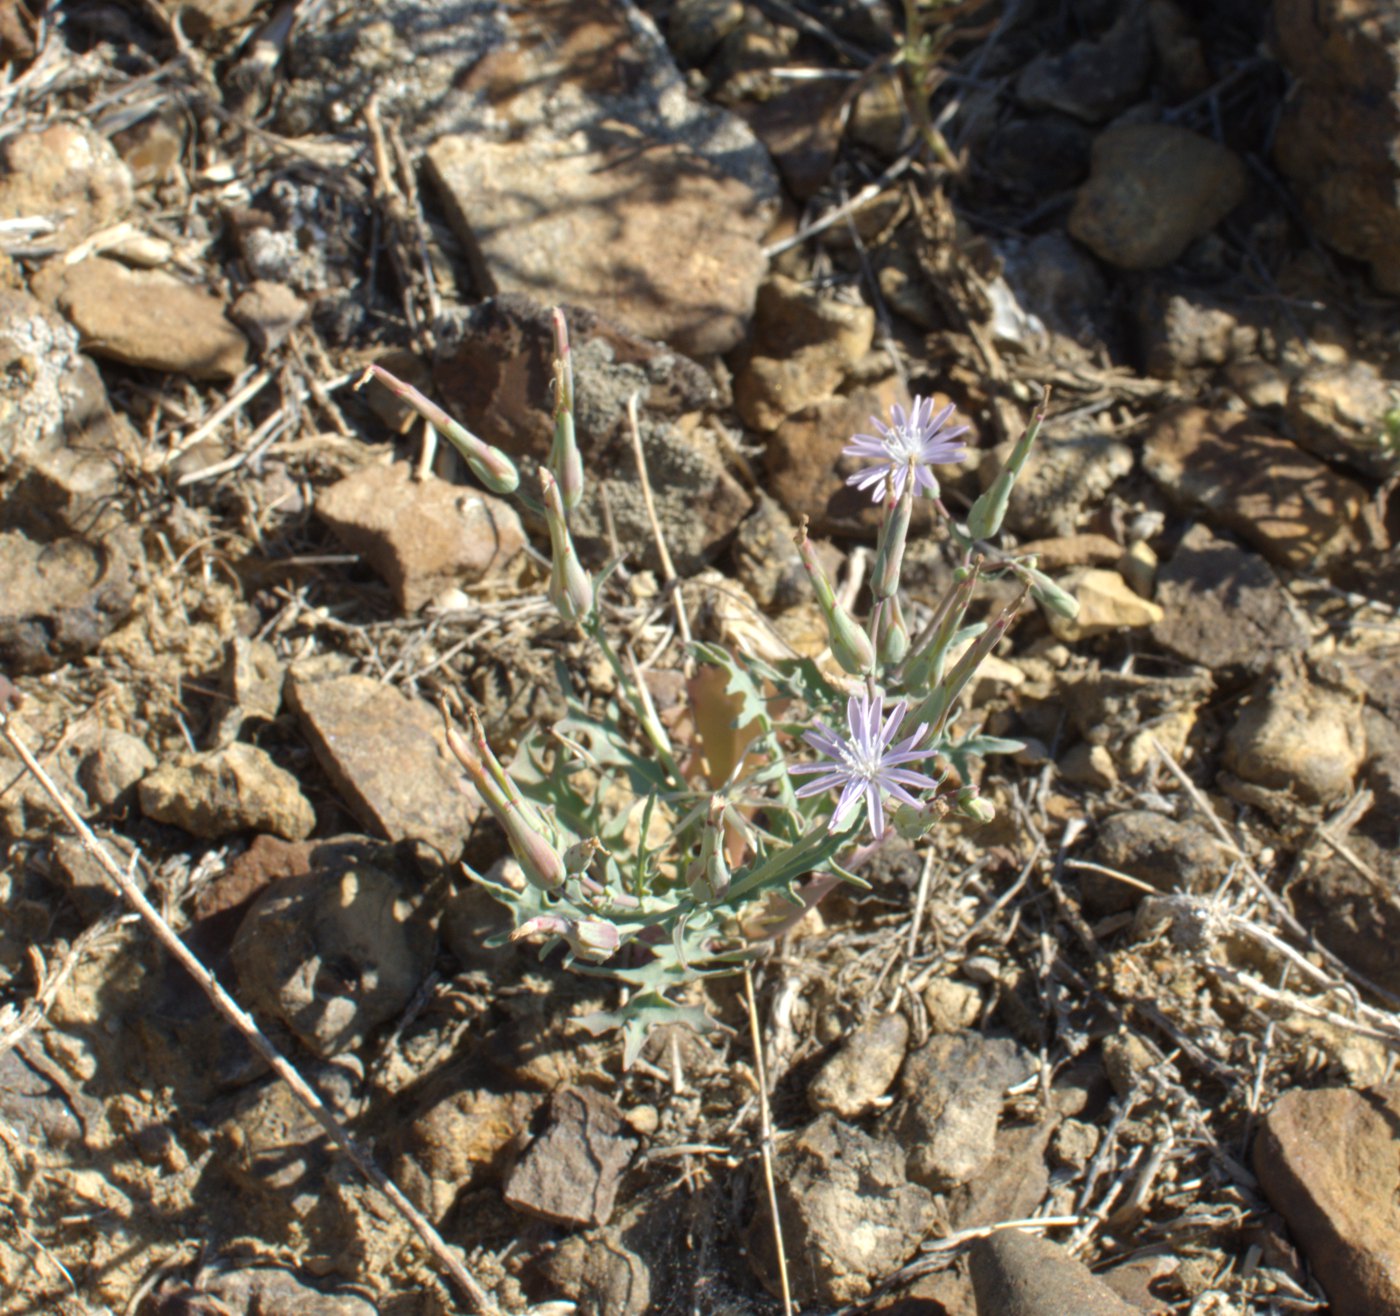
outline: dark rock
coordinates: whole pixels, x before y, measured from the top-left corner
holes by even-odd
[[[408,463],[398,462],[388,466],[367,466],[319,492],[314,510],[347,548],[359,554],[390,586],[402,611],[412,614],[452,588],[479,581],[505,568],[524,547],[525,535],[518,515],[510,504],[485,492],[432,477],[418,481]]]
[[[1122,1300],[1080,1262],[1051,1241],[1014,1229],[1004,1229],[976,1241],[971,1248],[970,1267],[979,1313],[998,1316],[1115,1316],[1141,1316],[1139,1311]]]
[[[621,1231],[610,1226],[591,1234],[567,1237],[545,1260],[543,1270],[553,1289],[578,1304],[578,1316],[642,1316],[652,1310],[653,1279],[648,1262],[627,1246]]]
[[[995,1152],[995,1140],[1005,1091],[1029,1076],[1035,1068],[1029,1055],[1007,1038],[988,1038],[971,1031],[938,1036],[906,1058],[900,1082],[901,1100],[892,1115],[891,1132],[901,1146],[909,1149],[908,1178],[939,1192],[967,1182],[987,1166]]]
[[[888,1014],[882,1012],[874,1015],[848,1036],[837,1052],[824,1064],[808,1091],[808,1101],[816,1111],[828,1111],[843,1117],[854,1117],[865,1113],[892,1085],[903,1061],[909,1038],[909,1024],[901,1013]]]
[[[1018,99],[1031,110],[1059,111],[1089,123],[1103,123],[1133,104],[1144,88],[1152,67],[1152,44],[1143,9],[1138,5],[1127,5],[1113,26],[1098,39],[1080,41],[1061,55],[1041,54],[1026,67],[1015,85]]]
[[[1243,308],[1231,303],[1229,299],[1201,291],[1184,292],[1153,283],[1138,298],[1137,317],[1143,352],[1150,373],[1160,378],[1182,378],[1199,369],[1221,366],[1256,355],[1260,329]]]
[[[734,108],[770,153],[788,190],[800,201],[819,194],[831,172],[841,140],[841,114],[844,92],[816,82],[797,83],[761,100],[741,100]]]
[[[58,1085],[51,1075],[53,1067],[31,1037],[0,1052],[0,1117],[22,1147],[36,1153],[64,1148],[86,1141],[87,1123],[101,1114],[100,1103],[76,1091],[68,1084]]]
[[[1291,182],[1304,214],[1324,239],[1344,254],[1370,263],[1377,284],[1385,292],[1400,293],[1400,209],[1395,200],[1400,174],[1400,110],[1392,93],[1400,74],[1400,14],[1386,5],[1357,5],[1347,0],[1276,0],[1273,6],[1279,54],[1297,80],[1295,93],[1286,97],[1274,142],[1275,159]]]
[[[227,1271],[213,1271],[202,1276],[196,1288],[179,1281],[165,1281],[153,1297],[152,1316],[202,1316],[221,1311],[255,1313],[279,1316],[377,1316],[378,1309],[365,1298],[349,1293],[325,1293],[305,1283],[292,1271],[273,1267],[256,1267]]]
[[[1094,861],[1145,882],[1162,892],[1205,894],[1226,874],[1230,860],[1218,844],[1202,829],[1144,809],[1112,815],[1101,827],[1091,854]],[[1085,904],[1096,914],[1104,915],[1133,908],[1144,894],[1134,888],[1100,874],[1082,873],[1080,879]]]
[[[986,165],[1002,186],[1016,194],[1040,200],[1078,185],[1089,173],[1092,141],[1092,132],[1076,119],[1053,113],[1042,113],[1029,118],[1012,119],[993,133],[986,146]]]
[[[459,786],[460,774],[445,747],[441,720],[427,704],[368,677],[347,675],[318,680],[292,671],[287,694],[317,758],[347,808],[367,828],[391,840],[422,839],[449,859],[456,857],[481,806]]]
[[[257,352],[262,356],[275,351],[306,318],[309,308],[295,292],[284,284],[263,280],[254,280],[252,284],[236,298],[229,312],[231,319],[242,328]]]
[[[691,66],[702,64],[718,46],[744,19],[744,7],[741,0],[678,0],[669,16],[666,32],[668,43],[678,61]]]
[[[1153,640],[1181,657],[1219,674],[1234,669],[1256,676],[1282,658],[1305,650],[1309,636],[1279,579],[1264,559],[1215,534],[1204,524],[1197,523],[1187,532],[1174,554],[1158,574],[1156,597],[1167,616],[1153,627]]]
[[[1046,1160],[1046,1149],[1057,1126],[1053,1118],[1040,1124],[999,1129],[991,1163],[970,1182],[955,1189],[949,1196],[948,1219],[954,1231],[992,1225],[1005,1220],[1029,1218],[1035,1214],[1049,1189],[1050,1173]]]
[[[782,1222],[793,1299],[802,1304],[839,1305],[867,1297],[877,1282],[907,1261],[936,1219],[932,1196],[923,1188],[905,1181],[905,1154],[897,1140],[875,1139],[824,1114],[782,1147],[775,1165],[779,1216]],[[756,1274],[773,1293],[780,1291],[768,1211],[762,1207],[750,1235],[750,1260]]]
[[[288,1026],[317,1056],[330,1057],[359,1046],[373,1029],[399,1015],[431,966],[437,937],[412,900],[409,887],[397,874],[397,857],[391,847],[320,847],[313,853],[311,872],[278,880],[258,897],[240,927],[231,952],[245,1001]]]
[[[315,826],[315,812],[300,791],[296,778],[276,764],[264,750],[241,741],[218,750],[184,756],[161,765],[142,779],[138,787],[141,807],[147,817],[182,828],[194,836],[217,840],[241,831],[266,831],[293,841],[306,838]]]
[[[41,544],[19,531],[0,532],[0,665],[12,675],[46,672],[91,653],[106,636],[129,617],[135,596],[136,559],[134,543],[116,534],[96,543],[70,536]]]
[[[1267,1112],[1254,1146],[1253,1168],[1271,1205],[1284,1216],[1337,1316],[1396,1316],[1400,1311],[1400,1172],[1395,1153],[1396,1129],[1400,1122],[1400,1089],[1391,1086],[1367,1092],[1336,1088],[1286,1091]]]
[[[1400,855],[1361,834],[1354,833],[1345,839],[1348,851],[1366,865],[1373,877],[1366,876],[1341,854],[1329,851],[1318,856],[1289,889],[1293,910],[1302,924],[1325,946],[1359,972],[1388,991],[1400,993],[1400,902],[1395,893],[1400,890]]]
[[[1111,265],[1130,270],[1159,268],[1177,259],[1191,242],[1207,233],[1245,198],[1247,183],[1246,169],[1234,152],[1212,140],[1169,124],[1115,124],[1100,135],[1093,147],[1090,179],[1081,187],[1067,222],[1069,234]]]
[[[506,1202],[517,1210],[572,1226],[606,1225],[612,1214],[618,1187],[636,1149],[636,1141],[625,1133],[626,1125],[616,1104],[603,1095],[587,1088],[567,1088],[551,1096],[541,1131],[527,1144],[503,1186]]]

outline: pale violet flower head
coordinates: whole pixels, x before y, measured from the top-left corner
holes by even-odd
[[[877,838],[885,831],[885,796],[915,806],[920,804],[913,791],[937,789],[937,780],[905,765],[930,758],[930,750],[917,747],[928,729],[922,724],[913,734],[895,744],[895,736],[907,712],[907,701],[899,701],[885,718],[882,694],[852,693],[847,704],[848,736],[841,736],[821,721],[802,738],[829,761],[792,766],[790,772],[819,774],[795,792],[800,799],[838,787],[842,790],[829,825],[830,832],[841,830],[852,811],[863,800],[872,836]]]
[[[947,427],[956,407],[950,404],[934,415],[932,398],[915,397],[908,413],[898,404],[892,405],[890,425],[876,417],[871,419],[879,434],[856,434],[841,454],[871,462],[846,479],[847,483],[864,491],[874,489],[874,502],[898,500],[912,476],[916,496],[921,492],[937,498],[940,488],[931,466],[958,463],[966,458],[966,446],[956,440],[969,431],[967,426]]]

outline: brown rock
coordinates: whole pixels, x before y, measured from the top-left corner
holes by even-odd
[[[816,82],[798,82],[762,99],[743,99],[735,107],[771,155],[788,190],[800,201],[815,196],[827,182],[841,139],[841,108],[845,89],[828,87]]]
[[[254,837],[248,848],[231,861],[226,869],[200,890],[195,902],[195,912],[198,919],[206,919],[247,902],[278,879],[306,874],[311,868],[311,857],[318,843],[286,840],[270,835],[259,835]],[[318,844],[334,845],[335,840]]]
[[[1093,431],[1042,439],[1033,450],[1012,491],[1006,519],[1007,526],[1026,536],[1073,536],[1092,508],[1098,508],[1110,487],[1133,471],[1133,452],[1126,444]],[[977,474],[983,490],[990,487],[1014,447],[1015,440],[1010,440],[981,455]]]
[[[978,1240],[972,1247],[970,1265],[978,1311],[1001,1316],[1126,1316],[1142,1316],[1139,1311],[1122,1300],[1082,1263],[1051,1241],[1014,1229],[1005,1229]]]
[[[614,1225],[586,1235],[573,1235],[565,1239],[542,1262],[543,1273],[555,1291],[576,1303],[579,1316],[643,1316],[652,1310],[652,1277],[648,1261],[626,1245],[624,1232]]]
[[[1262,558],[1213,533],[1206,524],[1193,525],[1157,578],[1157,598],[1166,615],[1153,626],[1153,640],[1180,656],[1217,673],[1234,667],[1255,675],[1282,657],[1305,649],[1309,637],[1278,577]]]
[[[1046,1159],[1046,1149],[1056,1129],[1056,1122],[1052,1119],[1039,1124],[1000,1129],[997,1134],[995,1150],[990,1165],[972,1181],[954,1190],[949,1197],[949,1223],[957,1231],[1033,1216],[1048,1191],[1050,1174]]]
[[[1274,143],[1276,163],[1291,181],[1304,212],[1328,243],[1344,254],[1371,263],[1377,286],[1391,293],[1400,292],[1400,149],[1400,109],[1393,92],[1400,75],[1400,15],[1392,6],[1343,0],[1275,0],[1274,11],[1278,48],[1283,61],[1298,80],[1295,93],[1286,99]]]
[[[529,1126],[543,1099],[539,1095],[520,1091],[507,1093],[459,1089],[437,1100],[388,1141],[387,1148],[395,1168],[395,1179],[418,1208],[435,1221],[442,1219],[461,1191],[498,1181],[505,1170],[508,1151]]]
[[[1400,849],[1378,843],[1364,834],[1353,833],[1346,838],[1347,851],[1369,869],[1369,876],[1358,870],[1351,861],[1333,852],[1317,857],[1288,891],[1296,916],[1317,940],[1365,977],[1389,992],[1400,992],[1400,902],[1395,893],[1400,890]],[[1386,810],[1391,836],[1400,813]]]
[[[826,1114],[782,1147],[775,1166],[779,1217],[782,1222],[793,1297],[803,1305],[834,1306],[861,1299],[871,1292],[877,1282],[905,1262],[936,1221],[932,1194],[905,1179],[905,1154],[897,1140],[874,1138]],[[750,1260],[756,1274],[773,1293],[779,1292],[777,1266],[767,1208],[762,1207],[750,1237]]]
[[[159,0],[162,6],[177,13],[186,31],[192,36],[203,37],[245,23],[261,6],[263,0]]]
[[[55,123],[41,131],[15,133],[0,145],[0,219],[50,217],[56,224],[55,232],[40,236],[41,242],[63,252],[97,230],[120,219],[133,205],[132,175],[105,137],[79,124]]]
[[[1367,752],[1360,701],[1342,691],[1310,682],[1293,670],[1245,703],[1227,736],[1223,758],[1226,768],[1245,781],[1272,790],[1289,791],[1306,802],[1324,804],[1336,802],[1350,791]]]
[[[1231,413],[1186,407],[1162,412],[1153,422],[1144,447],[1143,465],[1173,501],[1191,510],[1204,510],[1215,524],[1234,532],[1276,563],[1301,569],[1323,568],[1354,552],[1374,533],[1362,521],[1368,498],[1366,490],[1284,440]]]
[[[567,1088],[551,1096],[541,1132],[528,1144],[508,1176],[503,1189],[506,1202],[517,1210],[572,1226],[595,1226],[606,1224],[612,1214],[619,1183],[634,1153],[637,1142],[625,1133],[626,1125],[614,1101],[602,1094],[586,1088]]]
[[[142,779],[139,788],[140,807],[148,817],[180,827],[192,835],[216,840],[241,831],[266,831],[290,840],[304,839],[315,826],[315,814],[292,775],[276,765],[265,751],[247,743],[235,743],[221,750],[187,756],[162,765]]]
[[[1400,1311],[1400,1165],[1395,1129],[1400,1121],[1400,1089],[1393,1085],[1367,1093],[1347,1089],[1295,1090],[1284,1093],[1266,1115],[1254,1147],[1253,1168],[1270,1203],[1286,1218],[1294,1238],[1306,1255],[1337,1316],[1396,1316]]]
[[[40,544],[18,531],[0,533],[0,666],[13,675],[48,671],[90,653],[117,626],[129,617],[135,596],[135,561],[126,540],[115,535],[98,544],[72,536]]]
[[[1108,128],[1094,143],[1090,179],[1080,188],[1067,222],[1068,232],[1107,262],[1123,269],[1149,269],[1167,265],[1181,255],[1192,241],[1204,235],[1245,198],[1246,172],[1238,157],[1226,147],[1178,127],[1162,124],[1129,124]]]
[[[1059,639],[1072,643],[1087,638],[1131,628],[1140,629],[1149,627],[1161,621],[1165,615],[1161,607],[1133,591],[1118,572],[1099,568],[1075,568],[1056,582],[1074,597],[1080,606],[1073,620],[1047,610],[1046,616],[1051,629]]]
[[[1090,123],[1102,123],[1114,117],[1137,100],[1152,69],[1152,43],[1142,10],[1130,5],[1102,37],[1077,42],[1062,54],[1039,54],[1022,70],[1016,85],[1017,98],[1030,109],[1059,111]]]
[[[1029,1056],[1008,1038],[992,1039],[970,1032],[937,1036],[906,1059],[900,1082],[902,1100],[893,1115],[892,1131],[900,1145],[910,1149],[909,1178],[939,1192],[967,1182],[987,1165],[995,1151],[995,1139],[1004,1092],[1033,1072]]]
[[[307,317],[308,307],[288,285],[264,280],[255,280],[234,302],[229,313],[231,319],[243,329],[258,352],[263,355],[276,350]]]
[[[158,270],[134,270],[104,257],[90,257],[73,265],[48,264],[31,281],[36,295],[53,303],[78,330],[84,348],[101,357],[199,379],[231,379],[247,365],[247,339],[227,318],[220,298]]]
[[[909,1037],[909,1024],[902,1014],[879,1013],[873,1016],[854,1031],[821,1069],[808,1091],[808,1100],[814,1109],[853,1118],[864,1113],[892,1086],[903,1060]]]
[[[1165,893],[1206,893],[1223,877],[1230,866],[1227,856],[1203,829],[1148,810],[1133,810],[1113,815],[1101,827],[1091,856],[1095,862],[1139,880]],[[1134,908],[1144,893],[1111,877],[1085,872],[1080,878],[1085,903],[1095,914],[1104,915]]]
[[[507,502],[475,489],[433,478],[417,481],[408,463],[366,466],[319,493],[315,510],[348,548],[361,554],[393,590],[401,610],[413,613],[447,590],[478,581],[509,563],[524,548],[525,536],[518,515]]]
[[[427,704],[365,676],[348,675],[315,681],[292,670],[287,693],[316,756],[347,808],[369,829],[392,840],[423,839],[449,859],[459,854],[465,837],[480,807],[459,786],[459,774],[443,745],[441,720]]]
[[[1343,462],[1382,480],[1397,467],[1395,453],[1381,443],[1387,432],[1387,416],[1400,407],[1400,386],[1382,377],[1374,366],[1364,361],[1312,366],[1292,381],[1285,413],[1299,444],[1325,460]]]

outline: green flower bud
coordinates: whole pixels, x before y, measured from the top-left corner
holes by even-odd
[[[573,511],[581,500],[584,484],[582,458],[576,441],[571,354],[566,322],[562,310],[555,308],[552,313],[556,355],[554,365],[555,395],[554,418],[554,437],[548,463],[559,485],[563,504],[567,511]]]
[[[804,516],[802,526],[795,540],[804,568],[807,572],[826,622],[831,651],[838,664],[851,675],[866,675],[874,669],[875,653],[869,637],[837,600],[833,589],[819,563],[807,534],[807,522]]]
[[[371,377],[376,378],[449,440],[466,461],[473,473],[491,492],[502,495],[514,492],[519,484],[519,474],[514,464],[505,453],[480,439],[454,420],[417,390],[405,383],[377,364],[369,366],[356,387],[361,386]]]
[[[724,801],[720,796],[713,796],[702,831],[700,856],[687,869],[687,881],[692,897],[701,903],[710,904],[722,900],[729,890],[732,876],[725,852]]]
[[[898,502],[887,507],[885,519],[881,527],[871,581],[872,592],[877,599],[892,597],[897,593],[914,499],[913,481],[908,481]]]
[[[909,647],[909,633],[897,595],[877,601],[875,608],[876,650],[881,664],[887,667],[895,667],[904,659]]]
[[[594,857],[600,853],[606,856],[608,852],[605,846],[595,837],[588,837],[568,847],[562,855],[567,875],[576,876],[585,872],[591,864]]]
[[[1068,620],[1074,620],[1078,616],[1080,608],[1079,600],[1042,572],[1034,568],[1025,568],[1026,572],[1031,583],[1031,596],[1046,609]]]
[[[967,785],[962,787],[957,794],[955,808],[963,816],[975,822],[982,824],[990,823],[996,816],[995,806],[988,801],[980,797],[978,786]]]
[[[548,470],[540,470],[546,518],[551,540],[552,562],[548,595],[565,622],[581,622],[591,614],[594,608],[594,594],[591,579],[578,560],[565,517],[565,510],[557,481]]]
[[[990,487],[980,495],[971,508],[967,520],[968,534],[975,540],[988,539],[999,532],[1007,510],[1012,489],[1026,462],[1044,421],[1048,397],[1048,389],[1034,417]]]

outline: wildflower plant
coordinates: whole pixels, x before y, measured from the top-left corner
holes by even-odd
[[[540,477],[540,502],[552,546],[548,595],[561,620],[595,645],[615,676],[613,693],[604,698],[578,690],[559,664],[567,713],[551,727],[530,730],[507,767],[499,761],[473,711],[465,734],[449,722],[448,744],[503,832],[521,876],[471,874],[508,912],[514,926],[499,939],[541,941],[543,954],[560,945],[576,971],[607,976],[624,987],[622,1006],[590,1021],[594,1028],[622,1027],[625,1064],[634,1058],[651,1025],[679,1019],[709,1027],[703,1011],[678,1000],[683,987],[701,977],[732,971],[837,879],[864,887],[859,871],[890,836],[921,840],[951,812],[985,823],[994,811],[971,783],[971,758],[1020,749],[1018,742],[956,731],[960,702],[979,666],[1001,640],[1028,596],[1071,616],[1076,603],[1034,565],[991,546],[1044,418],[1044,402],[997,477],[960,523],[944,505],[935,469],[965,456],[952,408],[918,397],[843,449],[862,465],[848,481],[882,508],[867,615],[861,621],[846,608],[818,560],[804,524],[795,541],[823,617],[837,675],[808,657],[776,662],[702,641],[691,644],[690,735],[673,745],[629,648],[616,642],[604,617],[604,583],[581,564],[568,525],[586,483],[574,426],[571,357],[564,317],[555,311],[554,442]],[[959,555],[952,588],[913,636],[906,623],[900,578],[916,500],[926,500]],[[520,483],[513,462],[377,367],[373,372],[455,445],[488,488],[509,493]],[[980,579],[1010,573],[1023,584],[1019,596],[986,624],[966,619]]]

